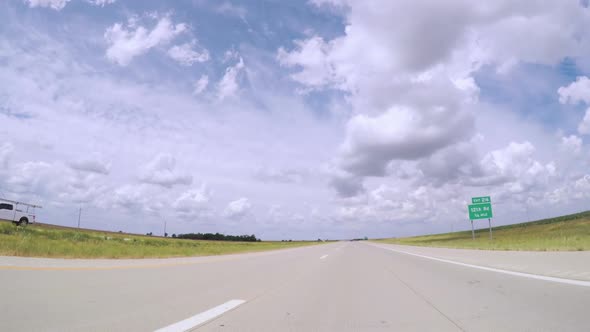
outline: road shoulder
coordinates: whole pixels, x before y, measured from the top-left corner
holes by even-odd
[[[520,251],[506,251],[459,249],[443,248],[423,247],[377,243],[370,242],[369,244],[377,247],[390,248],[400,251],[442,259],[468,264],[512,271],[552,277],[586,281],[590,281],[590,251],[572,252],[542,252]]]

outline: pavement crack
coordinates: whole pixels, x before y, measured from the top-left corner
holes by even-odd
[[[407,288],[411,291],[426,303],[435,310],[446,319],[454,325],[461,331],[467,331],[462,327],[458,324],[458,323],[448,316],[438,308],[427,298],[403,280],[391,269],[385,269],[390,273],[400,282]]]

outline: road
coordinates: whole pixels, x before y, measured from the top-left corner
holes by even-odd
[[[8,258],[0,258],[0,331],[154,331],[162,328],[165,332],[193,327],[197,331],[585,331],[590,325],[590,282],[581,280],[579,284],[569,284],[553,280],[542,280],[474,267],[477,261],[472,258],[466,266],[433,259],[421,250],[418,255],[400,252],[400,246],[373,245],[361,242],[340,242],[329,244],[261,253],[169,260],[121,261],[72,261]],[[589,264],[581,269],[590,270]]]

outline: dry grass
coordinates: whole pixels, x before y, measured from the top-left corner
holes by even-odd
[[[476,239],[472,240],[470,231],[401,238],[375,240],[378,242],[409,245],[456,248],[500,250],[562,251],[575,251],[590,250],[590,210],[581,213],[525,223],[497,227],[493,228],[494,239],[490,241],[487,227],[476,231]]]
[[[317,244],[317,242],[242,242],[204,241],[163,238],[86,230],[40,225],[16,226],[8,222],[0,222],[0,255],[19,256],[73,258],[155,258],[212,255],[261,251],[296,247]]]

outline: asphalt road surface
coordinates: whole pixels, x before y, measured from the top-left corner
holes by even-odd
[[[480,263],[475,252],[462,258],[458,253],[454,256],[443,250],[380,245],[357,242],[341,242],[315,246],[261,253],[185,259],[132,261],[45,260],[0,257],[0,331],[204,331],[588,331],[590,327],[590,281],[553,277],[534,278],[544,271],[534,270],[535,274],[527,274],[525,270],[512,274],[502,267],[490,268],[484,251]],[[574,264],[579,271],[573,275],[585,276],[590,270],[590,260],[587,265]]]

